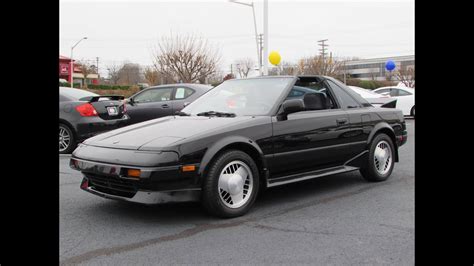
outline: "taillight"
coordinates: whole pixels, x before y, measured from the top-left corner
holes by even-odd
[[[82,117],[83,116],[88,117],[92,116],[96,116],[98,115],[97,112],[93,106],[89,103],[85,103],[85,104],[80,105],[76,107],[76,109]]]

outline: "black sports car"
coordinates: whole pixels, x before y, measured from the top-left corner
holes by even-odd
[[[389,177],[398,159],[398,147],[406,143],[407,135],[403,113],[398,109],[374,107],[339,81],[329,77],[319,76],[276,76],[231,80],[226,81],[187,106],[177,116],[169,116],[129,126],[88,139],[73,152],[70,162],[72,168],[82,171],[84,177],[80,187],[84,190],[103,197],[147,204],[175,201],[199,200],[210,213],[223,217],[241,216],[249,210],[261,189],[337,173],[359,170],[363,177],[369,181],[383,181]],[[305,95],[295,98],[292,91],[295,87]]]
[[[125,97],[121,96],[103,96],[87,91],[78,89],[63,87],[59,87],[59,153],[71,153],[76,147],[77,143],[85,139],[100,133],[126,125],[128,118],[125,107],[122,101]]]
[[[172,115],[184,108],[186,104],[188,104],[195,100],[212,88],[212,86],[199,84],[179,83],[178,84],[160,85],[161,86],[150,87],[139,92],[127,99],[127,113],[130,118],[129,124],[132,124],[165,116]]]

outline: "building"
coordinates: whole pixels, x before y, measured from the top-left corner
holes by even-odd
[[[415,63],[415,59],[414,55],[407,55],[409,56],[385,57],[381,58],[365,59],[350,61],[345,62],[344,70],[347,77],[360,79],[363,80],[387,80],[387,77],[391,75],[387,69],[386,71],[385,65],[388,60],[391,60],[395,62],[396,66],[395,70],[400,69],[410,68],[414,68]],[[396,78],[392,76],[393,79]]]
[[[87,75],[86,79],[84,79],[84,75],[82,73],[80,66],[77,65],[73,63],[74,65],[74,69],[72,77],[73,77],[74,81],[74,83],[80,83],[81,88],[85,81],[88,84],[98,84],[99,79],[99,75],[96,73],[92,73]],[[59,55],[59,78],[67,80],[70,84],[71,80],[71,70],[70,72],[71,64],[71,59],[67,57]],[[75,61],[74,59],[73,62]]]

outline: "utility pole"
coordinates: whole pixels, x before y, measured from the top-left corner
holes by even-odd
[[[264,67],[263,69],[264,73],[263,73],[265,76],[268,75],[268,57],[269,39],[268,20],[268,0],[264,0],[264,33],[263,31],[264,37],[264,56],[263,54],[264,62]]]
[[[260,75],[262,75],[262,64],[263,58],[262,60],[263,52],[263,34],[259,34],[259,39],[258,37],[259,43],[259,63]]]
[[[99,57],[96,57],[96,63],[97,61],[96,66],[97,73],[99,76]]]
[[[321,51],[320,55],[321,54],[323,66],[322,65],[323,71],[323,73],[321,74],[325,75],[326,66],[325,59],[326,52],[326,48],[328,45],[324,43],[329,40],[327,39],[323,39],[325,40],[319,40],[318,43],[319,43],[318,45],[322,47],[319,50]]]
[[[344,84],[346,84],[347,86],[346,75],[346,61],[344,60],[343,72],[344,76]]]

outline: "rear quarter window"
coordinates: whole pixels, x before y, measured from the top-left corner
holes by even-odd
[[[337,81],[329,80],[328,81],[328,82],[331,88],[342,102],[341,101],[341,105],[343,108],[347,108],[368,107],[372,105],[369,103],[363,98],[360,95],[353,91],[349,88],[344,88],[345,86],[344,84]]]

